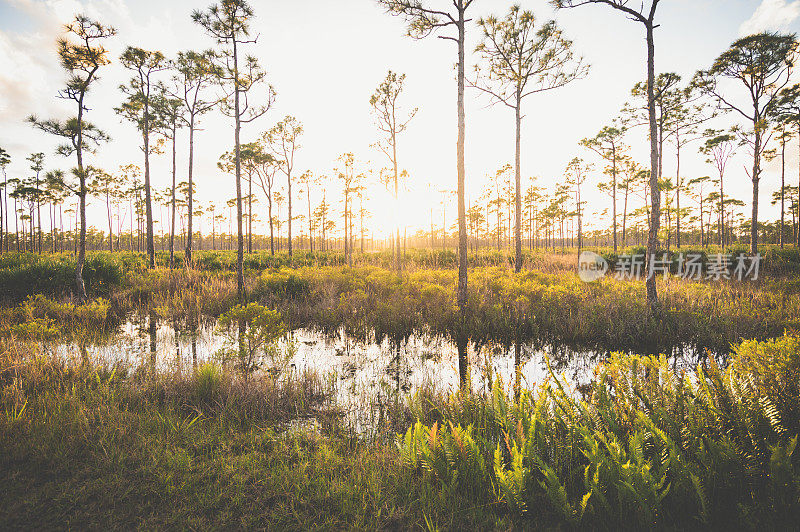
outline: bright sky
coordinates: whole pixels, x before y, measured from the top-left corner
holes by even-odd
[[[376,169],[389,163],[371,147],[378,135],[367,100],[389,69],[408,74],[403,102],[407,108],[419,107],[419,113],[399,142],[400,163],[410,174],[399,217],[410,231],[428,227],[431,208],[437,221],[441,218],[440,195],[430,190],[455,189],[456,91],[453,66],[456,60],[454,42],[431,38],[419,42],[406,37],[403,21],[388,15],[372,0],[251,0],[257,16],[251,28],[260,38],[246,51],[259,58],[278,94],[277,104],[265,117],[245,127],[242,140],[252,140],[287,114],[297,117],[306,127],[296,168],[330,176],[328,198],[339,196],[339,183],[332,179],[336,156],[349,151]],[[63,24],[81,12],[117,28],[119,34],[107,43],[116,62],[105,70],[89,101],[89,119],[114,137],[91,162],[112,172],[129,162],[142,166],[140,139],[132,123],[123,123],[113,110],[123,99],[117,87],[130,77],[116,59],[127,44],[162,52],[171,57],[180,50],[209,48],[214,44],[190,19],[191,10],[205,7],[211,0],[0,0],[0,145],[12,154],[9,176],[28,174],[26,156],[32,152],[45,151],[47,168],[67,168],[74,164],[52,153],[56,142],[22,122],[27,114],[63,118],[75,112],[68,102],[54,98],[64,79],[54,44]],[[568,161],[577,154],[593,162],[593,155],[580,148],[577,143],[609,123],[629,97],[630,88],[645,77],[643,28],[612,10],[591,6],[555,13],[546,0],[524,0],[520,3],[543,21],[555,17],[592,67],[590,76],[566,88],[526,100],[523,136],[523,177],[539,176],[539,183],[549,187],[558,182]],[[657,71],[676,71],[687,79],[699,68],[705,68],[737,37],[763,29],[800,31],[800,0],[662,0],[657,33]],[[474,90],[467,93],[467,187],[470,198],[478,196],[488,174],[514,158],[513,112],[503,107],[492,106]],[[206,118],[196,138],[198,158],[195,173],[200,201],[222,204],[234,194],[232,178],[217,171],[216,159],[233,144],[231,121],[215,113]],[[744,149],[727,176],[728,193],[745,201],[750,197]],[[381,230],[392,226],[392,210],[387,194],[377,186],[371,188],[373,223]],[[774,162],[762,181],[762,213],[770,220],[777,215],[768,198],[779,186]],[[510,4],[505,0],[475,0],[473,17],[505,14]],[[713,171],[691,147],[683,162],[686,176],[710,175]],[[168,156],[155,156],[152,171],[154,187],[165,188],[170,181]],[[599,175],[590,178],[587,192],[590,214],[606,208],[607,197],[595,188]],[[647,145],[643,130],[633,132],[628,138],[640,163],[647,163]],[[179,138],[179,180],[186,178],[186,135]],[[674,158],[669,147],[665,153],[665,176],[674,172]],[[790,184],[796,183],[797,154],[791,151]],[[470,51],[479,35],[476,26],[469,26]],[[447,209],[448,220],[456,212],[453,199]],[[93,222],[102,228],[104,219],[96,215]],[[445,0],[429,0],[432,5],[450,3]],[[97,200],[91,212],[100,212]]]

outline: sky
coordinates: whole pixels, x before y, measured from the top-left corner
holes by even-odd
[[[368,189],[377,237],[398,222],[412,232],[446,216],[449,224],[455,213],[454,198],[443,205],[440,190],[456,189],[456,122],[455,43],[433,37],[419,41],[406,37],[404,21],[386,14],[374,0],[251,0],[256,15],[251,28],[258,41],[246,50],[259,59],[277,93],[276,103],[264,117],[243,127],[242,140],[252,140],[288,114],[303,122],[304,132],[295,167],[329,177],[324,185],[329,200],[340,195],[340,185],[333,177],[338,155],[352,151],[364,167],[378,169],[390,163],[372,146],[379,137],[368,99],[390,69],[408,75],[401,105],[420,110],[399,141],[399,164],[410,173],[398,208],[378,183]],[[68,168],[74,163],[54,154],[56,142],[24,122],[26,115],[66,118],[75,112],[69,103],[55,97],[65,78],[56,54],[56,40],[75,13],[84,13],[116,28],[119,34],[107,42],[114,63],[101,71],[101,79],[90,95],[88,119],[111,135],[112,139],[89,162],[112,173],[130,162],[143,167],[140,137],[132,124],[123,121],[112,110],[123,101],[118,86],[131,77],[117,59],[127,45],[161,51],[171,58],[181,50],[202,50],[215,45],[190,18],[192,10],[205,8],[211,0],[0,0],[0,145],[12,154],[9,177],[30,174],[25,158],[32,152],[45,152],[47,169]],[[578,144],[610,123],[630,96],[631,86],[645,78],[644,28],[613,11],[599,5],[555,12],[546,0],[521,0],[522,7],[533,11],[540,23],[554,18],[574,44],[576,53],[592,66],[589,76],[562,89],[530,97],[525,101],[522,140],[523,188],[533,176],[539,185],[550,188],[560,181],[567,163],[576,155],[597,163],[597,159]],[[800,32],[800,0],[663,0],[659,8],[656,53],[657,72],[677,72],[687,80],[699,69],[705,68],[738,37],[762,30]],[[513,112],[471,89],[466,96],[467,130],[466,158],[468,198],[475,203],[488,176],[515,157]],[[216,168],[218,157],[233,146],[232,121],[213,112],[205,117],[197,134],[195,175],[200,203],[221,205],[234,194],[233,179]],[[607,196],[595,187],[603,177],[598,164],[585,189],[591,228],[607,223],[598,214],[608,206]],[[751,185],[743,167],[749,163],[744,149],[730,166],[727,193],[748,202]],[[768,199],[779,186],[778,162],[772,162],[762,180],[762,218],[775,219],[777,212]],[[714,173],[691,145],[682,158],[682,174],[690,178]],[[472,17],[505,14],[511,3],[505,0],[475,0]],[[166,188],[171,178],[168,156],[153,157],[152,178],[155,188]],[[648,163],[646,132],[641,128],[630,133],[627,140],[640,164]],[[185,132],[178,137],[178,180],[185,180],[188,145]],[[102,229],[104,220],[99,199],[90,208],[91,221]],[[675,175],[673,149],[666,147],[664,176]],[[473,50],[480,36],[474,23],[468,29],[468,50]],[[789,150],[789,176],[796,176],[798,154]],[[312,193],[312,202],[320,201],[321,187]],[[430,5],[450,5],[446,0],[429,0]],[[295,197],[295,204],[305,208],[305,197]],[[712,125],[724,128],[732,117]],[[470,52],[469,66],[479,60]]]

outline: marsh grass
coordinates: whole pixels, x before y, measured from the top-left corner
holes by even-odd
[[[513,346],[517,341],[539,347],[568,346],[577,350],[645,352],[671,354],[681,349],[697,354],[729,354],[731,346],[745,339],[765,339],[782,335],[786,329],[800,328],[800,300],[789,291],[792,281],[774,280],[760,283],[720,282],[692,282],[675,278],[659,279],[663,312],[651,316],[642,283],[608,278],[589,284],[580,281],[574,273],[514,272],[500,267],[473,269],[469,288],[467,333],[476,348],[488,345]],[[314,327],[331,334],[342,328],[355,339],[388,339],[400,345],[415,333],[454,339],[461,323],[455,303],[456,271],[421,269],[398,273],[377,267],[341,268],[290,268],[262,273],[252,293],[265,304],[280,309],[292,327]]]
[[[492,344],[507,349],[520,342],[539,349],[567,347],[575,351],[660,353],[704,355],[708,351],[721,356],[729,354],[731,346],[746,339],[766,339],[780,336],[786,330],[800,329],[800,286],[794,277],[767,278],[757,282],[719,281],[694,282],[673,277],[658,280],[662,312],[651,316],[642,283],[605,278],[595,283],[583,283],[574,272],[559,271],[558,256],[551,258],[551,272],[531,270],[516,274],[504,267],[474,268],[470,274],[467,333],[476,350]],[[390,342],[401,346],[413,335],[454,339],[462,325],[455,303],[456,272],[450,269],[410,268],[400,272],[376,266],[341,267],[306,267],[251,271],[245,279],[249,299],[281,312],[289,329],[308,328],[334,335],[342,331],[360,341]],[[54,326],[68,338],[108,338],[132,312],[153,313],[159,318],[191,330],[213,321],[238,304],[235,275],[231,272],[182,269],[132,270],[108,297],[79,303],[68,297],[48,298],[38,294],[14,306],[0,309],[0,322],[6,332],[30,320],[41,320],[28,333]]]

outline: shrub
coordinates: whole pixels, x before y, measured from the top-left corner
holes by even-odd
[[[226,336],[229,346],[218,353],[224,361],[235,361],[238,368],[244,375],[248,375],[261,368],[265,362],[265,358],[269,358],[272,363],[272,369],[280,371],[287,361],[275,343],[287,333],[280,312],[271,310],[256,303],[237,306],[220,316],[218,323],[218,329]]]

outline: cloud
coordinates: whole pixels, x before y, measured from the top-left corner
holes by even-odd
[[[785,28],[800,17],[800,0],[762,0],[761,4],[750,18],[740,26],[740,35],[748,35],[769,30],[773,31]]]

